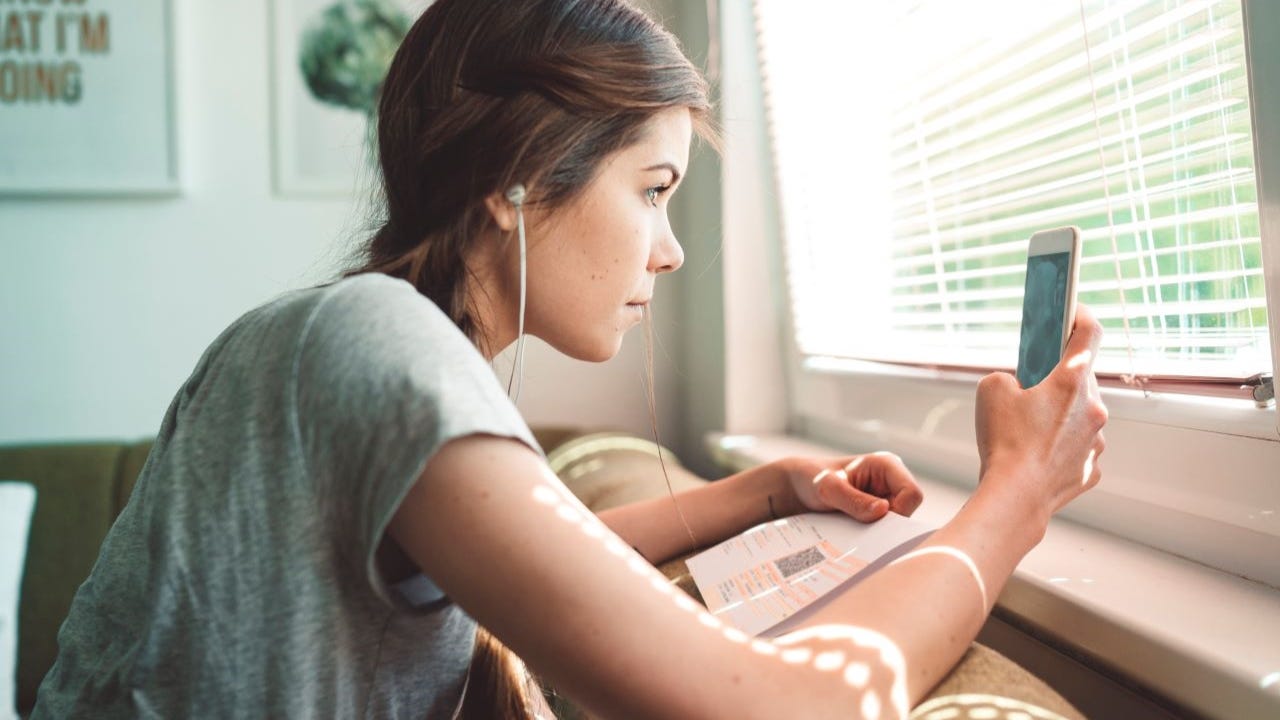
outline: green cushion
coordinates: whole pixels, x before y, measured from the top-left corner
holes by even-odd
[[[154,443],[152,440],[145,440],[125,447],[120,462],[116,480],[117,484],[114,509],[114,514],[118,515],[128,500],[142,468]]]
[[[0,476],[26,480],[36,487],[37,503],[33,518],[20,600],[17,686],[19,711],[25,713],[32,707],[40,681],[51,666],[57,653],[56,633],[66,615],[75,591],[87,576],[97,558],[99,546],[114,519],[117,493],[116,478],[123,450],[120,444],[80,444],[0,447]]]

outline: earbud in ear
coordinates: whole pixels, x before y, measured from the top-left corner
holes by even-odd
[[[517,183],[507,190],[506,197],[513,205],[520,207],[523,203],[526,193],[525,186],[521,183]]]

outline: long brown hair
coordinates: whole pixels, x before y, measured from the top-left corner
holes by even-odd
[[[483,200],[519,182],[528,187],[531,202],[548,211],[567,205],[585,190],[606,158],[639,140],[647,122],[660,111],[676,107],[689,108],[697,135],[716,143],[707,83],[682,52],[674,37],[624,0],[436,0],[414,24],[395,55],[381,89],[376,121],[384,214],[351,275],[374,271],[407,280],[442,309],[474,343],[484,334],[468,303],[467,255],[474,242],[499,232]],[[470,670],[462,718],[529,718],[533,701],[522,663],[481,628]]]

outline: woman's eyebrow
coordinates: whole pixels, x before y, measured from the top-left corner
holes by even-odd
[[[643,169],[644,172],[666,169],[672,174],[672,178],[671,183],[674,184],[678,183],[681,177],[681,174],[674,164],[667,162],[663,162]]]

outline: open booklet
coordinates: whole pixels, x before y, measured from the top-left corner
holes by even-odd
[[[891,513],[869,525],[838,513],[807,513],[764,523],[688,559],[687,566],[711,614],[749,634],[775,637],[790,631],[842,589],[848,587],[907,552],[934,531],[931,526]]]

